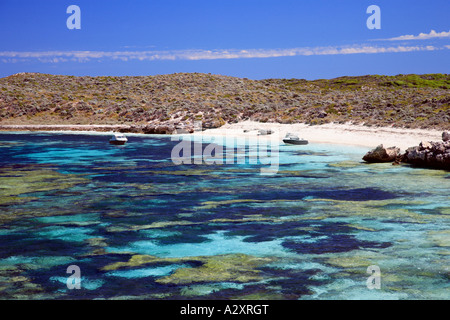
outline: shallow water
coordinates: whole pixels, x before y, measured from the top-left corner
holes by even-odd
[[[0,299],[96,299],[120,298],[125,299],[240,299],[449,299],[450,209],[450,173],[442,170],[428,170],[388,164],[366,164],[360,161],[367,148],[340,145],[312,144],[304,146],[279,145],[279,168],[275,175],[261,175],[264,163],[202,164],[175,165],[171,159],[171,151],[178,142],[167,136],[130,135],[126,146],[108,145],[109,136],[98,134],[38,133],[0,133]],[[81,273],[81,289],[68,289],[69,265],[79,266]],[[380,268],[381,289],[369,289],[367,268],[374,265]],[[247,154],[256,152],[254,141],[247,141]]]

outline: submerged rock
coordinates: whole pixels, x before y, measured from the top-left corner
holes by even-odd
[[[257,257],[241,254],[227,254],[201,258],[202,265],[195,268],[180,268],[170,275],[155,281],[161,284],[186,284],[212,282],[238,282],[242,283],[256,281],[261,281],[263,278],[262,272],[257,268],[274,261],[267,257]]]
[[[25,165],[5,165],[0,170],[0,179],[1,183],[0,192],[0,206],[11,206],[39,199],[35,193],[39,193],[64,191],[78,185],[87,184],[87,179],[74,174],[62,174],[45,165],[38,165],[29,164]],[[12,214],[12,209],[4,213],[0,213],[0,225],[5,221],[11,221],[27,215],[24,211],[19,213]],[[34,210],[31,215],[35,216],[42,215],[48,216],[57,215],[56,211],[51,210],[39,213],[39,210]]]
[[[147,255],[133,255],[127,262],[115,262],[100,269],[103,271],[111,271],[123,268],[138,267],[160,263],[172,263],[177,264],[190,262],[200,264],[199,266],[186,268],[182,267],[175,270],[171,275],[160,278],[155,281],[161,284],[184,284],[212,282],[244,282],[259,281],[263,279],[262,271],[257,269],[276,260],[275,258],[265,257],[258,257],[242,254],[225,254],[223,255],[173,258],[163,258]]]
[[[384,148],[382,144],[381,144],[374,149],[368,152],[363,158],[364,161],[372,163],[387,162],[392,162],[396,160],[396,159],[400,154],[400,149],[394,146],[395,147]]]

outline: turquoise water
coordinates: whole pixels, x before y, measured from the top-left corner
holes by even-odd
[[[246,156],[257,155],[252,160],[223,164],[173,164],[171,152],[178,142],[168,136],[129,135],[129,143],[124,146],[108,145],[109,136],[100,134],[41,133],[1,133],[0,141],[0,299],[186,299],[449,299],[450,209],[450,175],[448,171],[423,169],[387,164],[365,164],[360,160],[367,148],[343,145],[311,144],[304,146],[279,145],[277,157],[277,172],[272,175],[260,174],[269,164],[258,160],[256,141],[241,139],[238,143]],[[77,265],[81,272],[81,289],[69,289],[67,267]],[[381,289],[369,289],[367,268],[374,265],[380,268]],[[205,151],[212,139],[201,144],[197,136],[195,145]],[[221,151],[231,153],[230,140]]]

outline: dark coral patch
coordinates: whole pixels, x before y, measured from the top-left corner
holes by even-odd
[[[321,239],[314,242],[310,241],[304,242],[292,240],[288,240],[281,243],[284,247],[294,251],[297,253],[306,254],[340,253],[361,249],[385,248],[390,246],[391,244],[387,242],[379,242],[363,241],[357,240],[353,235],[337,234],[325,239]]]

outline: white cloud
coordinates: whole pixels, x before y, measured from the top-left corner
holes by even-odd
[[[36,52],[28,52],[8,51],[0,52],[0,57],[3,62],[8,61],[9,63],[22,61],[37,60],[44,63],[55,63],[71,61],[80,62],[85,62],[93,60],[106,60],[110,59],[124,61],[136,60],[143,61],[172,60],[205,60],[228,59],[269,58],[300,56],[337,55],[362,54],[395,53],[422,51],[430,51],[446,49],[450,49],[448,45],[441,47],[429,46],[383,46],[355,45],[339,47],[335,46],[323,47],[309,47],[278,49],[242,49],[196,50],[150,51],[58,51]]]
[[[402,36],[385,39],[376,39],[379,40],[397,41],[408,40],[424,40],[436,38],[450,38],[450,31],[446,32],[445,31],[441,32],[436,32],[435,30],[431,30],[430,33],[421,33],[418,35],[402,35]]]

